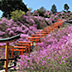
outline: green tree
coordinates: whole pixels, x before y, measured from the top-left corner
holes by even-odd
[[[11,20],[12,18],[15,22],[16,21],[20,20],[23,15],[25,15],[25,12],[21,10],[16,10],[12,12],[11,13]]]
[[[46,11],[47,10],[43,7],[39,8],[41,9],[37,9],[37,11],[39,14],[39,16],[44,16],[44,14]]]
[[[57,5],[53,4],[51,9],[52,13],[56,13],[57,11],[56,6]]]
[[[26,6],[22,1],[23,0],[0,0],[0,11],[1,9],[4,13],[3,14],[4,17],[10,17],[11,15],[9,14],[13,11],[17,10],[21,10],[25,12],[29,11],[28,10]]]
[[[64,11],[65,9],[68,13],[69,8],[68,4],[64,4]]]

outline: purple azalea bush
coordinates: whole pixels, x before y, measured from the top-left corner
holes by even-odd
[[[45,70],[50,71],[48,70],[52,71],[56,68],[58,68],[57,70],[65,70],[65,66],[67,67],[66,70],[71,69],[68,65],[71,65],[69,64],[71,59],[69,56],[68,58],[68,55],[71,53],[71,41],[72,43],[71,38],[71,27],[68,27],[68,30],[67,28],[62,30],[55,33],[53,33],[49,35],[45,38],[43,40],[41,43],[38,43],[38,47],[36,49],[35,47],[34,53],[33,51],[30,57],[25,56],[30,60],[27,60],[23,58],[23,60],[25,60],[20,62],[24,63],[25,67],[22,66],[23,64],[19,67],[21,68],[19,69],[26,70],[31,70],[32,68],[32,71],[38,70],[39,71],[47,69]],[[44,10],[44,12],[42,9],[41,7],[42,12],[39,10],[37,10],[33,12],[28,11],[25,15],[21,15],[23,16],[18,19],[20,20],[14,21],[11,19],[4,18],[4,17],[0,19],[0,39],[14,36],[18,34],[21,34],[20,39],[17,40],[20,41],[18,40],[24,41],[28,41],[27,38],[28,37],[29,37],[33,34],[41,29],[42,29],[53,23],[53,21],[56,21],[56,19],[61,19],[66,21],[70,19],[72,19],[72,14],[71,12],[67,13],[69,12],[64,13],[66,12],[58,12],[55,14],[52,13],[52,12]],[[4,53],[4,49],[0,49],[0,54],[1,52],[0,56],[0,59],[4,58]],[[59,55],[57,52],[60,51],[61,53],[62,49],[64,49],[64,55],[63,58],[62,56],[63,52],[60,56]],[[15,44],[17,41],[10,43],[10,45],[15,45]],[[0,46],[5,45],[5,43],[0,43]],[[61,67],[65,64],[64,69]],[[56,61],[55,63],[55,56],[57,59]],[[66,57],[65,59],[64,56],[65,56],[67,56],[67,59]],[[24,61],[26,61],[27,63],[25,64],[25,62]],[[64,61],[63,65],[62,62],[62,61]],[[66,53],[65,52],[67,50],[67,53]],[[42,13],[44,14],[39,14]],[[2,54],[3,52],[3,55],[1,55]],[[67,45],[66,43],[67,41]],[[66,49],[64,48],[68,48]],[[25,57],[24,55],[23,57]],[[58,58],[57,58],[57,56],[58,56]],[[59,62],[58,59],[59,58]],[[68,59],[68,63],[67,61]],[[55,53],[56,51],[56,54]],[[69,54],[67,55],[66,54],[67,54]],[[60,63],[62,64],[59,64]]]
[[[20,38],[21,36],[21,38],[17,40],[26,41],[28,40],[25,38],[30,37],[31,34],[35,34],[35,31],[36,33],[38,29],[37,28],[36,24],[31,25],[27,24],[29,25],[27,26],[23,23],[19,22],[21,21],[14,22],[12,19],[8,20],[8,19],[3,17],[0,21],[0,39],[5,38],[11,37],[17,35],[17,34],[21,34]],[[17,41],[12,42],[8,43],[13,46],[13,44],[14,46]],[[0,43],[0,46],[2,46],[6,44],[7,43]],[[3,56],[4,59],[4,54],[2,55],[0,55],[0,58],[1,60]],[[5,49],[1,49],[0,47],[0,51],[3,52],[4,52]],[[31,19],[31,21],[32,21],[32,20]],[[2,56],[2,57],[1,58],[1,56]]]
[[[56,21],[56,19],[62,19],[68,21],[66,20],[72,19],[72,12],[58,12],[54,14],[50,11],[46,10],[45,10],[42,15],[42,16],[40,15],[42,14],[40,14],[41,12],[42,13],[41,10],[42,11],[44,10],[42,10],[41,9],[40,13],[38,12],[40,11],[36,10],[34,12],[30,12],[30,11],[25,14],[28,16],[40,16],[40,17],[47,18],[49,19],[48,23],[51,24],[53,22],[51,21]]]
[[[26,34],[31,35],[29,34],[34,33],[38,30],[37,29],[36,26],[37,28],[36,24],[29,25],[29,23],[27,27],[24,23],[22,23],[19,21],[15,22],[11,19],[9,20],[5,18],[2,18],[0,22],[0,30],[1,28],[0,32],[0,36],[1,38],[5,38],[14,36],[18,34]],[[31,19],[31,21],[32,21],[32,20]]]
[[[19,69],[24,72],[30,72],[28,71],[33,72],[42,72],[40,71],[45,72],[71,72],[72,70],[72,26],[67,26],[69,27],[64,28],[61,30],[59,30],[53,33],[50,33],[50,34],[45,37],[47,38],[43,38],[41,43],[36,44],[39,45],[33,49],[35,50],[30,54],[30,56],[23,55],[19,56],[22,58],[18,60]]]
[[[29,16],[23,15],[20,21],[20,22],[24,23],[28,28],[29,26],[27,25],[31,25],[32,27],[33,24],[37,26],[37,29],[42,29],[47,26],[51,24],[52,23],[49,24],[50,21],[45,19],[48,19],[40,16],[31,16],[33,15]]]

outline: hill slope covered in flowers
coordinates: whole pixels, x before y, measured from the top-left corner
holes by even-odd
[[[50,72],[71,72],[72,70],[72,26],[67,26],[69,27],[64,28],[61,30],[56,31],[56,32],[50,34],[45,38],[43,38],[41,43],[38,43],[38,45],[31,54],[30,57],[26,56],[22,55],[24,56],[20,56],[21,58],[18,63],[19,63],[19,68],[22,72],[22,70],[24,71],[28,71],[35,72],[33,71],[37,72],[35,71],[41,72],[39,71]]]
[[[68,72],[71,71],[72,67],[71,68],[72,63],[71,58],[72,60],[72,50],[71,46],[72,48],[71,44],[72,42],[71,40],[72,36],[71,38],[72,33],[71,35],[72,29],[71,30],[72,26],[70,27],[65,28],[62,30],[55,33],[53,33],[49,34],[46,38],[45,37],[41,43],[38,43],[38,47],[36,48],[35,49],[33,53],[32,51],[30,58],[29,58],[26,56],[21,56],[21,58],[20,65],[21,63],[20,67],[19,65],[20,69],[25,70],[30,70],[34,71],[36,70],[41,71],[41,70],[45,71],[46,68],[46,71],[56,71],[61,70],[59,71],[65,70],[65,72],[68,71]],[[28,12],[24,15],[21,16],[19,20],[14,20],[16,19],[15,17],[13,21],[12,19],[2,18],[0,20],[0,39],[14,36],[18,34],[21,34],[21,38],[17,40],[19,40],[26,41],[26,37],[28,37],[32,35],[33,34],[35,34],[35,32],[39,31],[39,30],[51,25],[53,23],[57,21],[57,19],[61,19],[66,21],[70,19],[72,19],[72,14],[70,11],[69,13],[59,12],[55,14],[54,14],[49,11],[45,11],[44,13],[40,14],[42,12],[35,11],[33,12]],[[1,58],[5,58],[1,56],[5,56],[3,55],[5,54],[1,55],[4,51],[3,49],[0,49],[0,60]],[[10,43],[10,45],[15,45],[16,42],[12,42],[14,43]],[[0,43],[0,46],[5,45],[5,43]],[[58,68],[57,69],[57,70],[54,69]]]

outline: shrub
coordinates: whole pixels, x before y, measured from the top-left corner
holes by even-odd
[[[30,57],[23,55],[20,56],[21,58],[18,63],[19,63],[19,68],[20,70],[26,72],[24,71],[30,72],[28,71],[34,72],[38,72],[36,71],[41,72],[41,71],[44,72],[71,72],[72,70],[72,32],[71,34],[72,30],[72,25],[71,27],[67,27],[66,30],[64,27],[64,29],[60,31],[60,29],[58,32],[49,34],[46,38],[43,38],[41,43],[38,43],[38,47],[35,48],[34,53],[33,51],[30,55]]]
[[[35,33],[37,30],[36,25],[34,23],[31,27],[29,24],[29,27],[25,26],[23,23],[19,22],[20,21],[15,22],[11,19],[9,20],[6,18],[2,18],[0,22],[0,39],[5,38],[11,37],[17,35],[17,34],[21,34],[21,38],[17,40],[27,41],[27,39],[26,38],[30,36],[30,35]],[[4,54],[4,49],[2,49],[0,48],[0,52],[1,50],[0,54],[1,52],[0,57],[1,59],[5,57],[2,56],[6,56]],[[14,46],[17,41],[12,42],[8,43],[13,46],[13,44]],[[0,46],[6,45],[5,44],[5,43],[0,43]]]
[[[21,20],[19,19],[23,16],[21,15],[25,15],[25,12],[21,10],[16,10],[12,12],[11,13],[11,19],[13,19],[14,21]]]

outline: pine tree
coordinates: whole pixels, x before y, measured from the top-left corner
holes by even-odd
[[[69,8],[68,4],[64,4],[64,11],[65,9],[68,13]]]
[[[53,4],[51,9],[52,13],[56,13],[57,11],[55,4]]]
[[[37,9],[37,11],[39,14],[39,16],[44,16],[44,14],[46,11],[47,10],[43,7],[39,8],[41,9]]]

